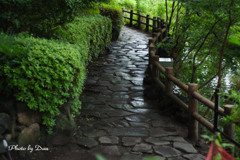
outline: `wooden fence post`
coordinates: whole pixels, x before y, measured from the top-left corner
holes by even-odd
[[[124,17],[125,17],[125,10],[126,9],[122,8],[123,16],[124,23],[126,21]]]
[[[159,71],[155,65],[153,63],[152,66],[152,77],[155,78],[159,78]],[[152,58],[152,62],[159,62],[159,56],[155,56],[153,57]]]
[[[140,30],[141,26],[141,14],[139,12],[138,17],[138,27]]]
[[[161,29],[161,18],[159,17],[157,17],[157,31],[160,27]]]
[[[150,72],[152,72],[152,67],[153,69],[152,65],[152,61],[151,63],[152,57],[151,56],[151,52],[155,52],[154,40],[153,39],[149,39],[149,56],[148,54],[149,58],[148,56],[149,60],[149,61],[148,65],[149,63]]]
[[[225,125],[224,128],[224,133],[232,139],[234,139],[235,124],[233,123],[231,124]],[[231,115],[232,110],[234,106],[235,105],[225,105],[224,108],[224,113],[227,115]]]
[[[164,101],[164,105],[168,105],[169,104],[171,100],[168,96],[168,94],[169,94],[173,93],[173,83],[168,78],[169,75],[173,75],[173,67],[166,67],[165,70],[166,68],[165,73],[166,78],[165,81],[165,92]]]
[[[188,118],[189,116],[188,124],[189,122],[188,127],[188,138],[195,143],[196,142],[197,142],[199,134],[198,136],[198,122],[193,116],[194,113],[197,112],[198,112],[198,100],[196,100],[193,96],[193,92],[197,91],[198,89],[198,85],[196,84],[191,83],[189,86],[188,91],[189,103]]]
[[[164,26],[164,21],[165,20],[161,19],[161,23],[160,24],[162,29]]]
[[[133,10],[131,10],[130,13],[130,26],[134,25],[133,24]]]
[[[153,23],[152,32],[156,32],[157,30],[157,25],[156,27],[157,22],[157,18],[155,17],[153,17]]]
[[[155,40],[155,44],[159,42],[158,39],[158,33],[154,32],[156,33],[152,33],[152,36]]]
[[[147,15],[146,18],[146,32],[150,31],[149,30],[149,15]]]
[[[160,31],[161,33],[159,42],[160,41],[161,43],[164,37],[162,30],[164,28],[163,21],[165,21],[161,19],[160,22]]]
[[[168,76],[169,75],[173,75],[174,74],[173,71],[173,67],[166,67],[165,74],[166,75],[165,88],[166,94],[171,93],[173,93],[173,83],[171,82],[172,81],[167,78]]]

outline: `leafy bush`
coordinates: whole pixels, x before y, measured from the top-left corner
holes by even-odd
[[[0,0],[0,11],[1,9],[0,18],[0,27],[4,32],[8,31],[18,33],[23,31],[27,31],[41,37],[48,37],[48,33],[56,26],[72,21],[77,10],[80,8],[92,7],[96,3],[108,1],[109,0]]]
[[[58,26],[54,32],[53,33],[52,38],[57,39],[77,45],[81,45],[85,46],[85,51],[81,53],[86,55],[82,56],[84,57],[84,61],[89,61],[98,56],[102,51],[111,41],[111,32],[112,28],[111,21],[110,19],[99,15],[94,15],[96,16],[84,16],[80,18],[75,18],[73,22],[69,23],[66,24],[62,26]]]
[[[0,56],[1,67],[0,71],[1,81],[0,85],[1,91],[15,96],[17,100],[27,103],[29,108],[43,113],[43,124],[51,128],[55,124],[54,119],[60,113],[59,108],[71,98],[73,101],[71,107],[74,113],[79,112],[80,105],[79,96],[82,90],[82,88],[86,74],[84,63],[82,61],[82,55],[78,53],[81,49],[73,45],[49,40],[30,37],[21,37],[1,36],[1,41],[9,41],[8,38],[15,39],[14,43],[10,44],[13,50],[6,50],[6,47],[1,46],[1,58]]]
[[[0,39],[0,94],[4,94],[13,95],[19,101],[25,102],[29,108],[43,113],[43,124],[47,126],[49,132],[55,124],[55,119],[59,114],[65,103],[69,103],[73,116],[80,111],[81,104],[79,97],[81,93],[86,75],[86,63],[94,57],[98,56],[102,49],[110,43],[111,35],[111,20],[105,17],[99,16],[76,18],[73,22],[57,28],[52,37],[60,40],[50,40],[31,37],[26,33],[19,34],[18,36],[10,36],[5,34],[1,34]]]
[[[117,40],[120,34],[121,28],[122,28],[124,24],[123,19],[123,15],[121,7],[118,5],[109,5],[103,4],[100,10],[100,14],[104,16],[109,17],[112,21],[112,41],[113,41]]]
[[[127,7],[125,8],[127,9],[132,9],[136,8],[136,1],[134,0],[123,0],[119,2],[121,6]]]

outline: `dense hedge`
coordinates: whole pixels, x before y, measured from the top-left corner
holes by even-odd
[[[96,15],[92,16],[85,16],[80,18],[76,18],[73,22],[58,27],[53,33],[52,38],[57,39],[77,45],[84,45],[86,50],[87,51],[84,52],[88,54],[84,56],[84,61],[89,61],[98,56],[107,46],[111,41],[111,32],[112,28],[111,21],[110,19],[99,15]]]
[[[100,14],[104,16],[109,17],[112,21],[112,41],[114,41],[118,39],[122,26],[123,28],[124,23],[123,19],[123,15],[121,7],[117,5],[112,5],[102,4],[102,7],[100,9]]]
[[[0,39],[0,93],[3,94],[13,95],[18,100],[26,103],[29,108],[43,113],[43,124],[47,126],[50,132],[55,123],[55,117],[60,114],[60,110],[64,103],[70,102],[73,115],[79,112],[81,104],[79,99],[83,86],[86,75],[86,63],[93,57],[97,57],[101,50],[110,43],[111,35],[111,22],[108,18],[100,16],[95,16],[93,17],[86,17],[76,18],[73,22],[57,28],[52,38],[56,38],[60,40],[51,40],[35,38],[25,33],[17,36],[9,36],[5,34],[1,34]]]
[[[101,2],[105,2],[109,0],[0,0],[0,30],[5,31],[17,33],[24,31],[27,31],[41,37],[47,37],[49,32],[51,32],[53,28],[64,23],[72,21],[78,11],[84,8],[87,8],[95,6],[94,4]]]

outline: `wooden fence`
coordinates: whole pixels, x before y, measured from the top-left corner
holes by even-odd
[[[133,26],[133,23],[134,21],[137,22],[137,26],[140,30],[141,26],[141,25],[145,25],[146,27],[146,32],[148,32],[151,27],[152,29],[152,31],[155,32],[158,30],[156,29],[162,28],[164,24],[164,20],[159,17],[155,17],[151,18],[150,17],[149,15],[144,16],[139,13],[134,13],[133,10],[128,11],[123,8],[122,9],[123,15],[125,19],[129,19],[130,22],[129,23],[130,26]],[[137,17],[137,19],[134,19],[134,15],[138,16]],[[127,15],[125,13],[129,14],[129,16],[125,16]]]
[[[159,59],[160,58],[157,54],[157,48],[155,47],[158,42],[164,42],[168,34],[167,27],[166,23],[163,23],[159,18],[152,24],[158,24],[157,26],[153,25],[154,30],[153,31],[153,38],[149,40],[149,66],[151,71],[151,75],[156,85],[165,91],[166,96],[170,98],[176,102],[184,109],[188,112],[189,121],[188,128],[188,138],[194,142],[198,140],[199,136],[198,127],[198,122],[200,123],[208,129],[213,132],[220,132],[236,145],[240,146],[237,142],[234,141],[234,124],[225,125],[223,132],[218,129],[218,114],[225,115],[230,115],[234,105],[225,105],[224,108],[219,107],[219,96],[220,95],[216,94],[216,99],[215,103],[206,98],[199,93],[198,92],[198,84],[191,84],[187,85],[182,82],[174,76],[174,71],[173,67],[167,67],[165,68],[160,64]],[[200,102],[210,109],[214,110],[215,116],[214,125],[205,118],[198,113],[198,102]],[[187,104],[184,102],[173,93],[173,86],[174,84],[188,94],[189,103]],[[133,21],[138,21],[138,27],[140,23],[146,25],[146,31],[148,31],[148,26],[150,26],[148,20],[144,23],[133,19],[133,15],[137,15],[144,18],[149,19],[149,15],[145,16],[135,13],[131,10],[130,12],[123,9],[123,13],[130,13],[130,18],[124,16],[124,18],[130,19],[130,24],[131,26]],[[165,82],[160,81],[160,72],[165,76]],[[154,21],[157,18],[150,19]]]

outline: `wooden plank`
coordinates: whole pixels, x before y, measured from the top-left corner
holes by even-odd
[[[188,105],[182,101],[182,100],[172,93],[170,93],[166,95],[168,96],[173,100],[179,104],[183,109],[188,110]],[[161,88],[161,89],[165,91],[165,85],[158,79],[160,78],[154,78],[155,83],[156,81],[157,86]]]
[[[211,131],[213,132],[214,128],[213,124],[211,123],[203,117],[197,113],[195,113],[197,112],[193,113],[193,117],[199,122]]]
[[[149,24],[148,26],[154,28],[152,27],[154,26]]]
[[[185,91],[188,92],[188,86],[175,77],[176,76],[171,75],[167,77],[169,78],[169,79],[180,88]]]
[[[149,46],[149,48],[155,48],[154,42],[153,44],[152,42]],[[152,41],[155,42],[155,39],[153,37]]]
[[[172,94],[167,94],[170,98],[179,104],[180,106],[181,107],[185,110],[187,111],[188,109],[188,105],[175,95],[171,93]]]
[[[146,25],[146,23],[142,22],[141,23],[141,24]]]
[[[164,74],[165,73],[165,69],[162,65],[161,66],[159,62],[154,62],[154,64],[160,71],[160,72]]]
[[[154,78],[154,80],[158,87],[159,87],[163,90],[165,90],[165,85],[158,79],[160,78]]]
[[[124,18],[129,19],[131,18],[124,16]]]
[[[151,51],[150,52],[150,58],[154,57],[155,55],[155,51],[153,50]]]
[[[211,101],[208,99],[204,97],[200,94],[197,92],[193,92],[193,94],[194,98],[195,98],[199,101],[205,105],[209,108],[214,110],[215,108],[215,104]],[[219,111],[223,113],[224,113],[224,109],[220,107],[219,106]]]
[[[144,18],[148,18],[146,16],[140,15],[140,17]]]
[[[193,97],[192,93],[196,91],[198,91],[198,84],[190,83],[188,87],[188,92],[189,104],[188,108],[189,106],[188,113],[188,137],[192,142],[196,143],[198,140],[199,135],[198,128],[198,121],[193,117],[193,113],[198,113],[198,100]]]
[[[124,12],[128,13],[132,13],[130,11],[124,10]]]

